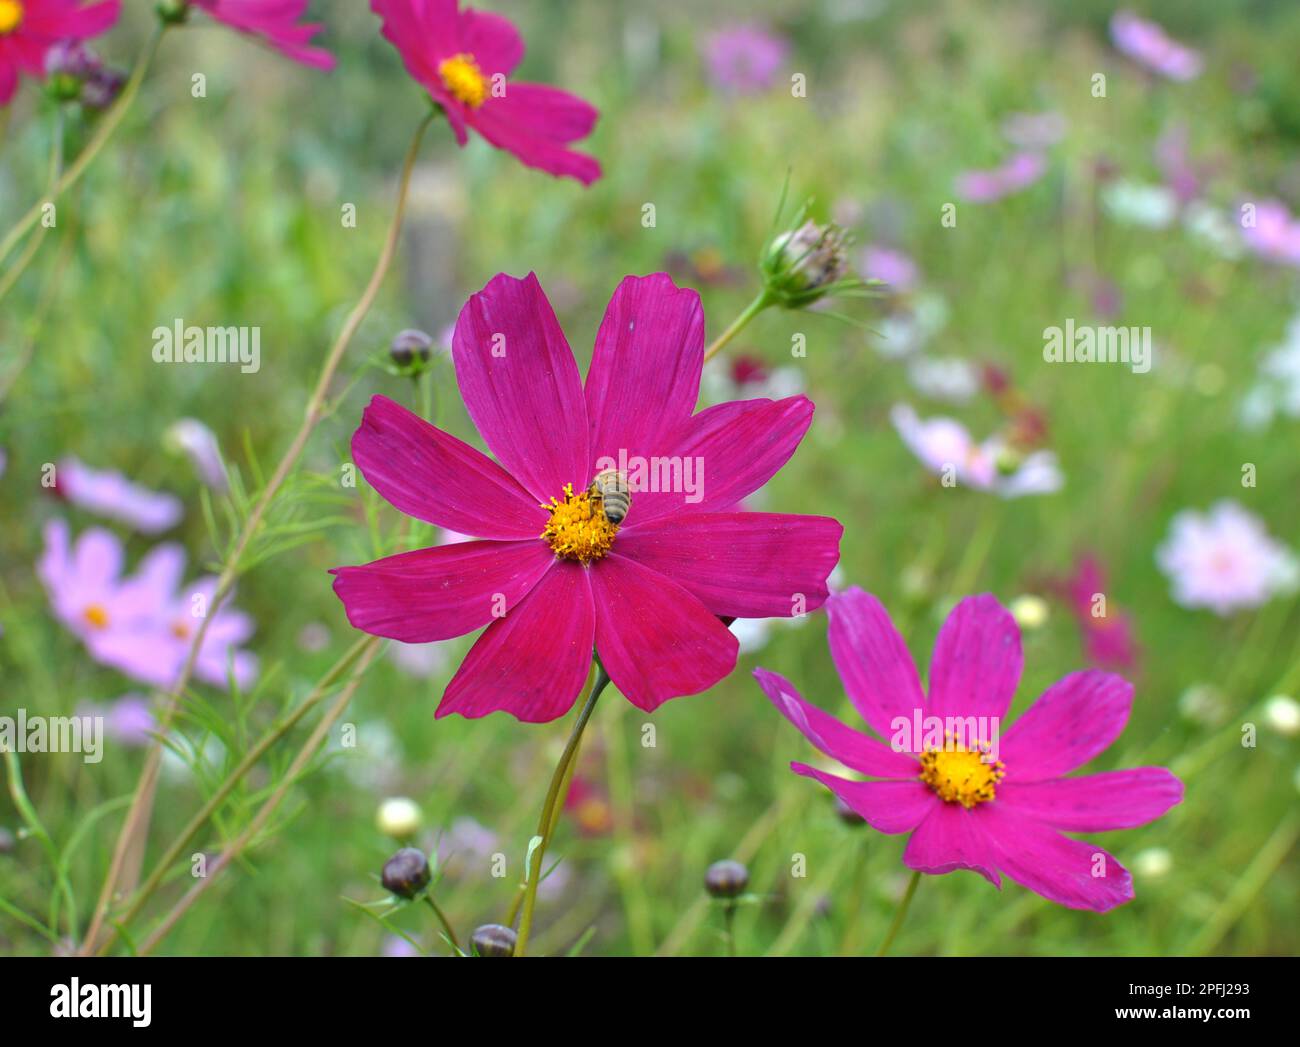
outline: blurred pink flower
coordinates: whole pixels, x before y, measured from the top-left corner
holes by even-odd
[[[863,249],[858,272],[865,280],[879,280],[888,286],[888,290],[894,293],[906,293],[915,287],[919,278],[919,269],[913,258],[901,250],[879,245],[869,245]]]
[[[1106,576],[1099,560],[1090,554],[1079,559],[1074,574],[1064,583],[1063,593],[1080,628],[1087,658],[1093,664],[1103,668],[1131,670],[1136,666],[1137,647],[1131,614],[1116,609],[1106,590]],[[1104,602],[1097,601],[1098,596],[1104,597]],[[1095,612],[1104,608],[1100,615]]]
[[[971,202],[992,202],[1021,191],[1040,179],[1046,171],[1048,161],[1040,152],[1021,152],[1016,154],[1000,167],[986,170],[974,170],[961,173],[956,180],[956,192],[961,198]]]
[[[20,74],[43,81],[47,74],[45,64],[46,52],[62,42],[83,40],[103,34],[116,23],[120,13],[120,0],[106,0],[83,7],[82,0],[0,0],[0,107],[8,105],[17,90]]]
[[[1112,17],[1110,25],[1112,40],[1119,51],[1155,72],[1171,79],[1182,81],[1193,79],[1201,73],[1204,64],[1198,52],[1171,39],[1158,24],[1143,19],[1129,11],[1119,11]]]
[[[128,694],[108,703],[87,702],[78,707],[77,716],[103,717],[105,733],[108,738],[127,747],[141,747],[148,744],[157,728],[157,723],[150,700],[141,694]]]
[[[335,64],[334,56],[321,48],[310,46],[310,40],[324,27],[318,23],[298,24],[306,12],[309,0],[191,0],[194,4],[214,19],[238,31],[262,38],[272,47],[291,59],[305,65],[324,70],[331,70]]]
[[[722,29],[707,37],[703,50],[711,78],[716,87],[728,93],[740,95],[757,94],[773,86],[790,49],[787,40],[758,25],[737,25]]]
[[[1254,209],[1253,224],[1242,226],[1242,238],[1248,248],[1266,260],[1300,267],[1300,220],[1295,219],[1286,205],[1279,201],[1270,199],[1258,203]]]
[[[186,455],[203,483],[210,488],[220,493],[228,491],[229,479],[216,436],[208,426],[194,418],[181,418],[170,426],[165,436],[168,445]]]
[[[95,514],[124,523],[143,533],[156,534],[174,527],[183,516],[183,506],[179,499],[169,494],[154,492],[133,483],[119,472],[92,470],[74,457],[67,457],[58,462],[55,472],[55,491],[73,505]]]
[[[1157,563],[1173,584],[1173,600],[1186,608],[1209,608],[1222,617],[1240,609],[1258,607],[1277,594],[1295,590],[1300,570],[1293,552],[1269,536],[1260,520],[1232,501],[1222,500],[1205,513],[1186,510],[1174,516],[1166,542],[1157,549]]]

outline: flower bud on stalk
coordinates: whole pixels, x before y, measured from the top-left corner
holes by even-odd
[[[404,848],[395,853],[383,867],[381,881],[384,887],[396,896],[409,900],[421,893],[429,885],[431,873],[428,861],[423,852],[414,848]]]
[[[64,102],[76,101],[82,93],[83,85],[100,72],[102,64],[97,56],[85,45],[78,41],[64,41],[53,44],[45,54],[46,92],[57,101]]]
[[[748,885],[749,879],[748,871],[744,865],[732,860],[724,860],[712,864],[705,873],[705,888],[711,897],[723,899],[734,899],[743,893]]]
[[[189,0],[159,0],[155,8],[158,17],[165,25],[174,25],[183,23],[188,18],[190,7]]]
[[[127,74],[122,70],[106,67],[95,71],[82,85],[80,99],[83,108],[95,112],[101,112],[108,109],[116,100],[127,82]]]
[[[803,309],[822,298],[833,297],[846,291],[863,289],[867,284],[850,274],[847,253],[849,237],[841,227],[833,223],[823,225],[807,220],[794,229],[780,234],[771,240],[764,251],[760,264],[765,290],[774,302],[788,309]]]
[[[418,375],[430,361],[433,340],[430,335],[417,329],[407,329],[398,333],[391,342],[389,353],[393,362],[402,374]]]
[[[485,957],[509,957],[513,955],[517,939],[516,931],[499,924],[489,924],[476,928],[471,937],[472,954]]]

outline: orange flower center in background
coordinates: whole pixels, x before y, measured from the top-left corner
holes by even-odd
[[[93,628],[99,630],[107,628],[110,622],[107,610],[102,604],[92,604],[85,608],[83,615],[84,620]],[[4,4],[4,0],[0,0],[0,5]],[[0,6],[0,13],[4,8]]]
[[[188,639],[191,634],[189,625],[183,621],[177,620],[172,623],[170,632],[177,638],[183,640]]]
[[[0,36],[6,35],[13,32],[21,25],[24,15],[24,4],[18,0],[0,0]]]
[[[968,809],[995,798],[995,787],[1005,776],[1004,765],[999,761],[988,761],[987,746],[970,751],[954,743],[941,750],[930,750],[920,755],[922,769],[920,777],[944,802],[957,803]]]
[[[487,99],[489,92],[489,82],[480,69],[472,54],[460,53],[442,61],[438,67],[438,72],[448,91],[458,100],[470,108],[477,108]],[[6,0],[0,0],[1,5]]]
[[[612,546],[618,527],[606,519],[601,498],[586,491],[574,495],[572,484],[566,484],[562,501],[553,497],[549,503],[543,503],[542,507],[551,513],[550,519],[541,535],[558,557],[586,564],[602,558]]]

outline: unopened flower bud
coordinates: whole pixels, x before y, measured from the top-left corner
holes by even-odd
[[[1025,594],[1015,598],[1011,603],[1009,609],[1018,626],[1023,630],[1030,631],[1040,628],[1045,624],[1049,616],[1049,607],[1045,600],[1034,594]]]
[[[416,360],[422,363],[429,361],[432,339],[430,335],[417,329],[407,329],[398,333],[393,339],[390,346],[390,355],[395,364],[403,368],[409,367]]]
[[[796,229],[779,235],[768,245],[762,263],[766,289],[777,302],[788,308],[801,308],[832,292],[837,284],[848,276],[847,236],[843,229],[834,224],[822,225],[807,221]]]
[[[513,956],[517,940],[516,932],[510,928],[499,924],[489,924],[476,928],[471,937],[472,954],[485,957],[509,957]]]
[[[419,829],[422,818],[422,814],[419,807],[413,800],[403,797],[395,797],[384,800],[381,804],[377,816],[377,826],[385,834],[400,840],[411,836]]]
[[[742,894],[748,886],[749,874],[744,864],[731,860],[722,860],[711,865],[706,872],[705,881],[706,891],[714,898],[732,899]]]
[[[160,20],[165,24],[171,25],[183,23],[189,15],[189,0],[159,0],[155,9]]]
[[[84,83],[100,69],[100,61],[88,47],[78,41],[62,41],[51,46],[45,55],[44,66],[46,77],[45,89],[52,98],[62,102],[76,101],[81,94]]]
[[[82,85],[80,100],[83,108],[94,111],[102,111],[108,109],[116,100],[127,81],[127,74],[121,70],[107,67],[95,71]]]
[[[384,865],[381,878],[383,886],[393,894],[410,900],[421,892],[429,885],[431,873],[428,861],[424,853],[417,849],[408,847],[398,851]]]

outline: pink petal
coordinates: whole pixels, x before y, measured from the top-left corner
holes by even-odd
[[[794,762],[790,768],[802,776],[814,778],[829,788],[873,828],[883,833],[894,834],[909,832],[921,824],[934,808],[942,803],[930,789],[918,781],[853,781],[823,772],[802,763]]]
[[[826,580],[839,559],[839,541],[844,528],[838,521],[824,517],[759,513],[701,513],[654,521],[641,527],[629,526],[619,532],[616,542],[617,552],[673,579],[696,597],[715,615],[753,618],[794,616],[820,607],[828,595]]]
[[[614,552],[596,563],[590,573],[597,611],[596,644],[602,664],[619,690],[637,707],[649,712],[670,698],[702,692],[715,684],[734,669],[738,651],[737,638],[690,593],[666,577]]]
[[[120,14],[120,0],[104,0],[84,7],[77,5],[30,5],[19,28],[28,34],[43,36],[51,42],[58,39],[84,39],[104,33],[116,23]]]
[[[465,111],[466,121],[494,146],[510,152],[526,165],[559,176],[572,177],[589,186],[601,176],[601,166],[593,157],[566,148],[566,144],[589,135],[599,114],[597,109],[581,98],[549,85],[511,82],[502,96],[489,98],[479,109]]]
[[[991,842],[997,856],[997,866],[1009,878],[1049,900],[1070,908],[1105,912],[1134,898],[1131,877],[1126,869],[1109,853],[1094,845],[1065,837],[1043,823],[1015,812],[999,800],[979,807],[975,814],[981,819],[980,826]]]
[[[523,39],[514,25],[506,18],[496,14],[465,9],[460,18],[460,46],[466,52],[472,54],[481,71],[489,77],[496,74],[510,74],[522,59],[525,51]]]
[[[1097,670],[1086,670],[1070,674],[1053,684],[1016,721],[1001,739],[999,755],[1005,764],[1008,781],[1025,782],[1056,778],[1085,764],[1107,748],[1121,733],[1131,710],[1133,686],[1119,676]]]
[[[930,714],[940,717],[976,716],[1002,719],[1009,708],[1021,675],[1023,660],[1019,629],[1010,613],[989,593],[962,599],[947,617],[938,635],[932,657],[929,678]]]
[[[1024,815],[1065,831],[1086,832],[1133,828],[1152,821],[1183,800],[1183,783],[1166,768],[1142,767],[1067,778],[1057,778],[1034,782],[1005,782],[997,788],[998,801]]]
[[[912,834],[903,855],[904,864],[912,869],[933,875],[944,874],[959,869],[976,871],[1000,889],[1001,881],[996,868],[996,853],[991,843],[981,829],[981,819],[978,810],[968,810],[960,804],[941,802],[935,806]]]
[[[521,280],[500,273],[466,303],[459,316],[453,338],[453,357],[461,394],[479,432],[500,463],[540,502],[561,496],[564,485],[572,483],[576,492],[590,483],[586,410],[577,365],[553,311],[534,273]]]
[[[829,619],[828,640],[833,660],[850,699],[864,720],[884,738],[891,738],[897,732],[893,721],[900,717],[911,723],[916,709],[924,709],[925,704],[915,666],[905,644],[879,600],[855,586],[826,600],[826,607]]]
[[[590,425],[590,449],[594,464],[606,456],[617,461],[621,455],[648,456],[663,452],[663,434],[674,432],[688,421],[696,405],[703,363],[704,317],[697,292],[680,289],[663,273],[644,277],[626,276],[613,294],[599,329],[584,391]]]
[[[782,714],[818,749],[847,767],[865,775],[887,778],[916,780],[920,772],[919,763],[911,756],[894,752],[875,738],[851,729],[839,720],[806,701],[788,681],[779,674],[760,668],[754,671],[754,675],[763,691]]]
[[[377,395],[372,399],[352,440],[352,457],[370,484],[390,503],[408,515],[464,534],[491,539],[526,539],[539,537],[547,521],[545,510],[509,474],[476,449],[437,428],[387,397]]]
[[[384,558],[366,565],[334,568],[334,588],[354,629],[408,643],[423,643],[463,635],[492,621],[518,606],[555,561],[547,545],[536,539],[517,542],[478,541],[420,549]]]
[[[471,719],[504,710],[523,722],[548,722],[568,712],[583,688],[590,669],[596,625],[588,572],[574,563],[559,561],[508,615],[493,622],[477,640],[447,688],[436,714],[438,719],[454,712]]]

